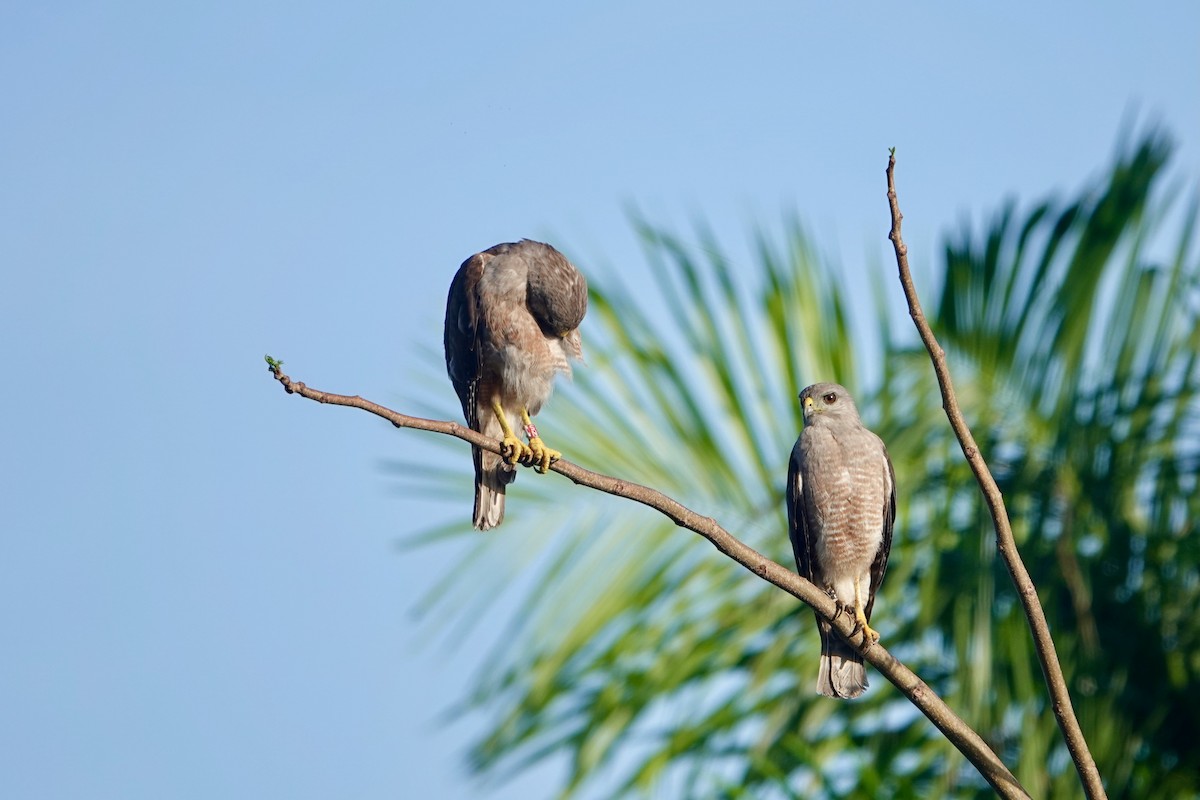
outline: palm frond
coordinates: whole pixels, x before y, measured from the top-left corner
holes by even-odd
[[[1195,243],[1197,200],[1191,197],[1173,257],[1151,264],[1147,254],[1175,200],[1157,190],[1172,148],[1153,131],[1118,158],[1106,177],[1070,201],[1046,200],[1023,215],[1009,202],[978,237],[966,227],[946,244],[945,279],[932,322],[950,356],[960,396],[1009,503],[1016,535],[1048,612],[1084,729],[1114,797],[1174,797],[1200,787],[1199,731],[1200,623],[1192,611],[1200,601],[1200,486],[1200,268]],[[756,232],[747,257],[733,255],[701,223],[689,242],[635,217],[648,267],[635,278],[590,270],[591,310],[584,327],[588,364],[548,407],[538,427],[571,461],[664,490],[785,564],[791,561],[781,497],[786,458],[800,426],[796,392],[820,378],[875,389],[860,405],[893,454],[901,497],[898,535],[876,618],[889,645],[986,736],[1036,796],[1075,793],[1075,778],[1046,702],[1038,664],[1007,574],[997,563],[987,515],[944,419],[925,354],[897,335],[885,313],[851,315],[862,299],[794,222],[781,235]],[[500,597],[514,610],[463,711],[486,711],[495,722],[470,753],[473,769],[498,776],[564,752],[570,761],[563,796],[839,797],[859,793],[900,797],[989,797],[988,787],[935,731],[884,684],[858,702],[835,704],[811,694],[818,644],[810,613],[646,509],[524,473],[511,490],[509,518],[430,599],[426,612],[476,623]],[[438,472],[413,483],[428,492],[450,476]]]

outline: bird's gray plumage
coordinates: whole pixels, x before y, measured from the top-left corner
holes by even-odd
[[[863,425],[853,400],[845,387],[831,383],[818,383],[804,389],[800,395],[806,422],[791,454],[787,487],[789,530],[799,574],[823,589],[853,615],[856,607],[856,580],[863,626],[869,621],[875,597],[886,570],[895,515],[894,471],[882,440]],[[868,685],[861,654],[818,616],[822,653],[816,691],[825,696],[849,698],[860,696]]]
[[[448,294],[444,333],[446,367],[470,427],[488,436],[504,440],[504,424],[515,432],[525,428],[520,412],[536,415],[551,393],[555,374],[571,372],[569,359],[583,357],[578,328],[587,310],[587,284],[583,276],[559,251],[545,243],[525,240],[497,245],[467,258],[455,275]],[[515,479],[515,465],[493,453],[473,448],[476,487],[473,525],[483,531],[501,524],[504,512],[505,487]],[[494,409],[497,402],[503,408],[504,423]]]

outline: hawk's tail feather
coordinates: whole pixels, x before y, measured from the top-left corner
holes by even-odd
[[[473,516],[473,524],[476,529],[485,531],[500,525],[504,516],[506,486],[516,479],[515,469],[496,454],[473,447],[475,462],[475,502]]]
[[[821,634],[822,650],[819,674],[817,679],[816,688],[817,693],[825,696],[850,699],[861,696],[869,685],[861,654],[834,632],[828,624],[823,622],[819,624]]]

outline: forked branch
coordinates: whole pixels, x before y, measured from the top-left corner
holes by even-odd
[[[704,537],[720,551],[762,579],[791,594],[810,606],[856,646],[863,647],[863,635],[846,614],[836,615],[837,610],[833,600],[813,584],[742,543],[711,518],[697,514],[659,491],[631,482],[593,472],[564,460],[557,460],[550,468],[577,484],[640,503],[661,513],[678,525]],[[957,716],[931,688],[877,642],[864,652],[864,658],[909,698],[912,702],[978,770],[1002,798],[1029,798],[1028,794],[1004,764],[979,735]],[[271,372],[289,394],[297,394],[320,403],[358,408],[379,416],[397,427],[414,428],[453,436],[494,453],[500,453],[500,443],[457,423],[432,420],[404,415],[360,397],[333,394],[313,389],[300,382],[294,382],[280,370],[281,363],[267,357]]]
[[[994,524],[998,548],[1004,560],[1022,603],[1050,694],[1052,707],[1087,796],[1091,800],[1107,797],[1100,776],[1074,712],[1067,686],[1045,616],[1034,586],[1017,549],[1002,495],[974,439],[957,401],[944,350],[939,345],[921,307],[909,267],[906,248],[901,235],[902,215],[899,208],[894,179],[895,159],[893,150],[886,171],[888,196],[892,224],[889,237],[894,246],[900,279],[908,304],[910,315],[929,354],[939,383],[944,409],[966,459],[978,482]]]

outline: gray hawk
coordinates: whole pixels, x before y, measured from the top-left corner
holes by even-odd
[[[444,345],[447,370],[470,428],[502,442],[504,457],[473,447],[475,478],[474,528],[487,531],[503,521],[506,486],[515,479],[517,463],[532,465],[543,474],[562,453],[545,446],[532,420],[550,395],[556,373],[571,374],[570,358],[582,359],[579,326],[587,310],[587,283],[582,275],[554,246],[524,239],[516,243],[501,243],[464,260],[453,280],[448,294],[444,332]],[[529,437],[526,445],[513,431],[520,429]]]
[[[791,454],[787,487],[789,532],[799,574],[830,594],[841,609],[849,611],[871,644],[880,637],[869,625],[874,599],[884,576],[890,550],[896,506],[894,471],[882,440],[863,425],[853,400],[845,388],[835,383],[818,383],[804,389],[799,396],[803,407],[804,427]],[[862,694],[868,685],[861,653],[833,630],[831,625],[818,616],[817,621],[821,639],[821,662],[815,691],[829,697],[854,698]]]

